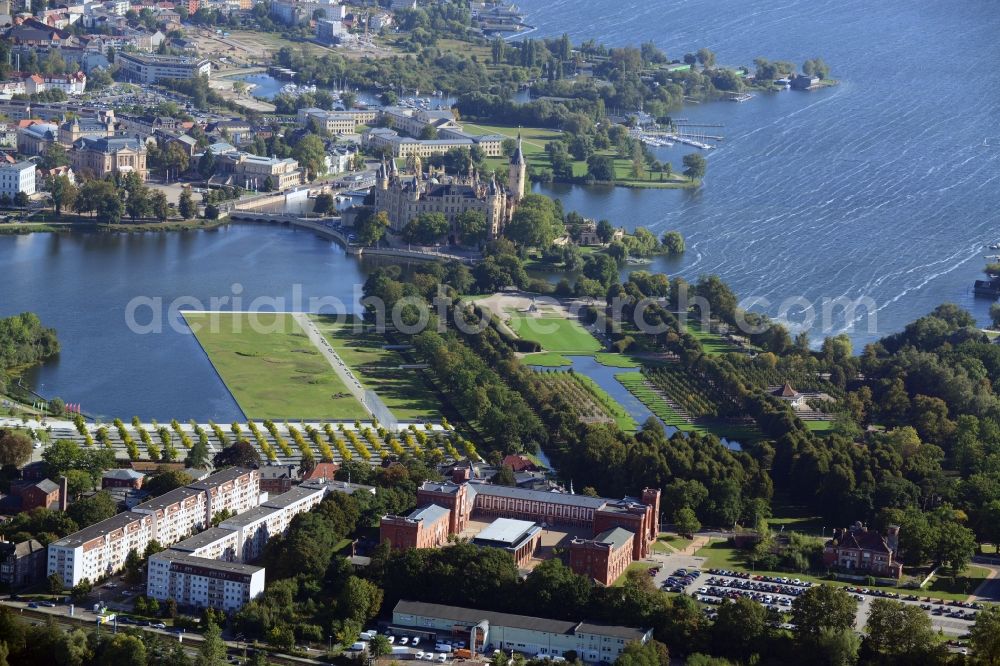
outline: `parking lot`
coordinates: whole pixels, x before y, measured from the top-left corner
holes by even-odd
[[[678,554],[656,557],[661,564],[652,574],[655,585],[665,591],[685,594],[694,598],[703,604],[707,615],[714,616],[714,608],[727,599],[750,598],[781,614],[790,613],[793,600],[815,583],[796,579],[794,575],[779,577],[762,576],[747,572],[719,570],[702,570],[705,558]],[[934,629],[952,637],[962,636],[968,633],[983,605],[977,602],[944,601],[916,594],[902,595],[897,593],[860,587],[845,587],[858,603],[855,627],[858,631],[864,630],[872,599],[883,598],[919,606],[929,615]],[[784,617],[784,627],[793,628]]]

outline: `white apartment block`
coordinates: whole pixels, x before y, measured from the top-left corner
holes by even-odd
[[[120,51],[115,54],[115,62],[119,64],[128,81],[139,83],[156,83],[160,81],[174,79],[186,79],[211,75],[211,61],[192,57],[174,56],[166,56],[146,54],[130,53]]]
[[[164,546],[169,546],[208,526],[213,516],[224,509],[239,512],[255,507],[260,499],[258,470],[231,468],[214,474],[199,482],[177,489],[138,505],[131,511],[113,517],[50,544],[48,550],[48,573],[59,573],[67,586],[74,586],[84,578],[94,581],[121,570],[128,552],[134,548],[141,554],[152,539]]]
[[[74,586],[85,578],[95,581],[122,569],[128,554],[132,549],[142,554],[152,537],[152,516],[131,512],[125,512],[90,526],[48,545],[48,574],[58,573],[67,586]]]
[[[12,198],[21,191],[30,196],[36,192],[36,177],[35,172],[36,166],[33,162],[21,161],[13,164],[0,163],[0,196],[5,195]]]
[[[162,600],[173,598],[180,606],[211,607],[228,611],[237,610],[264,591],[265,569],[256,566],[192,556],[175,550],[167,550],[150,557],[148,571],[147,595]]]

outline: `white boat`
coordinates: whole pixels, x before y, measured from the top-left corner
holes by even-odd
[[[988,245],[988,248],[992,250],[1000,250],[1000,242],[998,242]]]

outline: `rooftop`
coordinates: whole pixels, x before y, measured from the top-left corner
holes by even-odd
[[[620,527],[615,527],[599,534],[593,538],[593,541],[606,544],[612,544],[614,551],[629,544],[635,535],[632,532]]]
[[[235,467],[231,467],[211,475],[200,481],[189,484],[189,488],[201,489],[208,490],[237,479],[248,474],[252,471],[245,468]]]
[[[450,620],[472,626],[486,619],[491,625],[565,635],[573,635],[583,633],[619,638],[629,641],[642,641],[647,632],[640,629],[623,626],[559,620],[473,609],[405,600],[400,600],[394,608],[393,613],[404,614]]]
[[[270,499],[262,505],[274,508],[285,508],[304,499],[315,495],[318,493],[322,493],[322,489],[318,488],[300,485]]]
[[[536,527],[535,522],[504,518],[499,518],[484,529],[474,538],[475,542],[487,541],[499,544],[513,545],[522,540],[526,533]]]
[[[135,507],[136,511],[159,511],[190,498],[203,494],[203,491],[188,486],[177,488],[145,502]]]
[[[175,550],[183,552],[191,552],[209,545],[234,534],[234,530],[218,527],[213,527],[171,546],[170,550]]]
[[[444,517],[449,516],[450,512],[448,509],[434,504],[433,504],[416,509],[406,517],[411,520],[424,520],[429,523],[434,522]]]
[[[130,469],[123,469],[119,468],[105,471],[102,476],[103,478],[125,480],[132,480],[141,479],[145,476],[143,473]]]
[[[151,520],[150,516],[130,511],[127,511],[89,526],[54,542],[50,545],[73,548],[114,531],[124,528],[129,525],[144,520]]]
[[[153,556],[159,559],[221,572],[249,575],[261,571],[264,567],[193,556],[171,549],[159,553]]]
[[[220,524],[234,527],[245,527],[269,516],[280,509],[264,505],[256,507],[225,520]]]

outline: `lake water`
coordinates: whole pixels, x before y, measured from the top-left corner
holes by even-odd
[[[0,316],[31,310],[37,312],[45,324],[57,328],[62,350],[59,358],[33,370],[26,379],[42,395],[80,403],[86,413],[105,417],[214,420],[225,423],[243,416],[193,336],[173,329],[167,316],[170,304],[189,309],[210,308],[210,298],[241,296],[242,308],[234,308],[231,300],[215,309],[250,309],[255,298],[282,300],[259,302],[261,309],[306,310],[312,297],[334,297],[354,311],[367,268],[336,245],[309,232],[274,226],[231,225],[217,230],[178,233],[124,234],[75,233],[70,235],[40,234],[0,237],[0,267],[3,273],[3,287],[0,291]],[[133,318],[140,324],[149,324],[154,310],[164,317],[163,333],[135,334],[126,322],[128,304],[138,297],[157,300],[162,305],[138,307]]]
[[[814,305],[824,298],[870,298],[878,312],[873,332],[865,319],[851,333],[856,347],[896,330],[945,301],[958,302],[987,323],[989,302],[973,299],[970,286],[981,274],[985,243],[1000,240],[1000,126],[1000,17],[988,3],[963,1],[945,4],[891,0],[875,3],[852,0],[684,0],[668,3],[627,0],[589,0],[584,7],[568,0],[523,0],[519,4],[540,38],[568,32],[575,43],[592,37],[614,47],[652,41],[673,59],[704,46],[716,51],[718,63],[750,66],[756,56],[799,62],[823,56],[842,85],[815,93],[781,92],[739,104],[722,102],[685,108],[676,114],[695,123],[724,123],[722,145],[709,154],[708,177],[699,191],[640,191],[605,188],[536,187],[538,191],[562,198],[567,208],[632,228],[641,224],[657,232],[678,228],[687,238],[688,251],[682,260],[657,259],[652,268],[692,279],[703,273],[718,273],[744,297],[766,297],[771,314],[785,298],[800,296]],[[679,169],[682,156],[693,148],[657,149]],[[842,330],[844,317],[832,317],[830,332]]]

